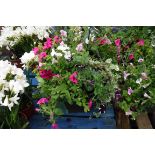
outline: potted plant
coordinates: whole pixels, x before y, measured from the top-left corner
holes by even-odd
[[[72,36],[72,34],[67,34],[67,31],[61,30],[59,35],[56,35],[51,38],[47,38],[43,45],[41,44],[33,49],[33,51],[26,53],[21,57],[21,61],[25,66],[27,68],[31,68],[36,75],[38,82],[38,89],[40,98],[37,103],[41,107],[37,110],[42,113],[48,115],[53,128],[57,128],[56,118],[61,115],[68,112],[67,106],[72,104],[83,108],[84,112],[90,111],[92,107],[95,109],[96,115],[101,113],[101,106],[106,105],[110,103],[115,94],[115,90],[117,87],[117,82],[119,77],[117,73],[119,69],[117,65],[112,63],[112,59],[108,59],[105,61],[99,61],[91,57],[89,51],[86,50],[86,46],[85,42],[81,42],[77,41],[77,43],[66,36]]]

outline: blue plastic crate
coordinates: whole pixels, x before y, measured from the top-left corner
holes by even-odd
[[[76,113],[70,113],[60,117],[57,119],[57,123],[58,123],[60,129],[115,129],[116,127],[116,122],[115,120],[113,108],[111,107],[112,108],[107,108],[106,112],[102,114],[100,118],[92,118],[90,119],[91,114],[92,116],[93,111],[92,111],[88,113],[80,113],[82,112]],[[34,114],[30,120],[30,125],[28,126],[32,129],[51,129],[51,125],[49,122],[47,117],[45,117],[38,113],[39,114]],[[38,81],[33,77],[31,77],[31,82],[32,86],[36,86],[38,85]],[[35,104],[35,108],[36,107],[39,105]]]
[[[116,123],[114,117],[114,112],[112,108],[108,108],[105,113],[102,114],[100,118],[90,118],[91,113],[71,113],[67,115],[59,117],[57,120],[57,122],[59,126],[60,129],[115,129],[116,127]],[[30,128],[33,129],[51,129],[51,125],[48,120],[48,118],[43,116],[40,114],[35,114],[30,120]]]

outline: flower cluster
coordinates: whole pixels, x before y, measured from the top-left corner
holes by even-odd
[[[24,92],[24,88],[29,86],[28,82],[27,84],[26,76],[24,74],[22,69],[18,68],[14,65],[10,65],[12,64],[10,62],[6,60],[6,61],[1,60],[0,63],[0,72],[1,70],[0,79],[0,105],[3,106],[7,106],[11,112],[11,108],[16,104],[20,104],[18,102],[19,98],[20,100],[19,95]]]
[[[108,59],[105,61],[98,61],[92,58],[86,48],[85,42],[81,40],[76,42],[69,37],[71,32],[69,31],[60,30],[58,36],[58,33],[50,38],[47,38],[43,44],[33,48],[33,50],[29,53],[30,57],[26,52],[21,59],[23,64],[30,68],[35,62],[35,68],[32,68],[33,72],[36,73],[36,77],[39,83],[38,87],[40,99],[37,102],[40,107],[37,111],[42,112],[50,116],[50,121],[53,123],[52,128],[57,128],[56,120],[57,116],[61,115],[67,111],[65,107],[69,104],[75,104],[83,108],[85,112],[89,111],[93,107],[100,113],[101,106],[109,104],[112,98],[115,94],[115,90],[117,87],[117,82],[119,77],[117,73],[119,69],[118,65],[112,63],[112,59]]]
[[[23,26],[19,27],[5,26],[7,27],[3,27],[1,31],[0,42],[0,47],[1,47],[5,46],[8,50],[9,49],[14,46],[14,45],[18,43],[18,42],[21,38],[23,36],[36,36],[39,40],[43,40],[45,38],[49,37],[49,28],[48,26],[42,27],[44,26]]]

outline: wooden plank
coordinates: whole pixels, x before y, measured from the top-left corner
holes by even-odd
[[[138,128],[141,129],[152,129],[152,126],[149,118],[147,113],[143,113],[139,115],[136,120]]]
[[[116,125],[118,129],[130,129],[130,121],[128,117],[129,116],[126,116],[124,112],[121,110],[117,108],[116,111]]]

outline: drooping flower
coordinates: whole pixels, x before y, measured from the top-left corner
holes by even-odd
[[[53,74],[51,70],[41,70],[39,71],[40,75],[41,78],[49,80],[50,79],[53,77]]]
[[[77,45],[76,49],[79,53],[80,52],[83,50],[83,44],[81,43]]]
[[[128,89],[128,95],[131,95],[133,92],[132,88],[130,86]]]
[[[129,60],[133,60],[134,58],[134,54],[132,52],[129,56]]]
[[[32,49],[35,55],[37,55],[39,50],[39,48],[37,47],[35,47]]]
[[[141,39],[137,42],[137,45],[142,46],[144,46],[144,41],[145,40]]]
[[[116,39],[115,42],[115,44],[118,48],[121,44],[121,40],[120,39]]]
[[[49,99],[45,98],[40,98],[42,99],[38,100],[37,104],[40,105],[44,105],[42,104],[48,103]]]
[[[61,36],[66,37],[67,37],[67,32],[63,30],[60,30]]]
[[[139,57],[138,62],[140,62],[140,63],[144,61],[144,59],[140,58]]]
[[[57,123],[53,123],[51,126],[52,129],[58,129],[59,128]]]
[[[92,106],[92,101],[91,98],[88,102],[88,106],[90,110]]]
[[[126,78],[131,74],[126,72],[126,71],[123,72],[124,80],[128,79]]]
[[[69,80],[75,84],[79,83],[78,82],[77,77],[78,72],[74,72],[74,73],[70,75]]]
[[[146,93],[144,93],[144,97],[149,98],[150,100],[151,97]]]

